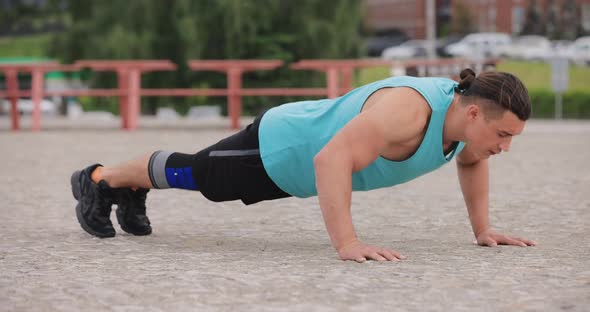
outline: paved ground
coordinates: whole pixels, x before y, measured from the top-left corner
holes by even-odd
[[[453,165],[397,188],[353,194],[353,210],[357,230],[366,242],[391,247],[409,257],[401,263],[356,263],[339,261],[328,240],[316,200],[289,199],[246,206],[238,202],[216,204],[208,202],[198,193],[175,190],[152,191],[147,202],[155,233],[148,237],[134,237],[120,231],[114,239],[96,239],[83,232],[76,221],[69,185],[70,172],[96,161],[108,165],[157,149],[193,152],[228,134],[219,123],[211,123],[208,128],[185,122],[181,128],[146,122],[143,130],[131,133],[116,130],[117,121],[75,124],[64,121],[44,121],[48,130],[38,133],[8,131],[8,120],[3,116],[0,123],[0,311],[204,311],[208,310],[295,311],[321,310],[496,311],[588,311],[590,304],[590,122],[531,122],[523,135],[515,140],[512,152],[495,158],[491,165],[492,221],[499,230],[537,240],[540,246],[532,248],[507,247],[487,248],[474,246]]]

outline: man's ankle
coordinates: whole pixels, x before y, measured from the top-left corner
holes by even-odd
[[[101,166],[97,167],[96,167],[91,174],[91,179],[94,183],[98,184],[102,179],[103,181],[103,175],[102,173],[103,167]]]

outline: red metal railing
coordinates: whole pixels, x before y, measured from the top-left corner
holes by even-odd
[[[0,71],[4,72],[7,90],[0,93],[0,97],[9,98],[11,103],[11,113],[12,129],[16,131],[20,128],[17,102],[19,97],[32,97],[34,105],[32,117],[32,130],[38,132],[41,128],[40,101],[45,96],[73,96],[118,97],[123,129],[133,130],[137,128],[140,111],[141,96],[227,96],[232,129],[238,129],[243,96],[323,96],[334,98],[353,89],[353,74],[355,69],[366,67],[389,66],[404,68],[417,68],[424,72],[429,68],[434,66],[445,67],[455,67],[454,73],[463,67],[486,64],[495,65],[498,60],[475,61],[460,59],[418,60],[392,61],[366,59],[357,60],[304,60],[291,64],[290,68],[296,70],[314,70],[326,73],[326,88],[242,88],[242,73],[261,70],[273,70],[284,65],[282,60],[190,60],[189,67],[195,71],[216,71],[225,73],[228,81],[226,89],[203,88],[199,89],[141,89],[141,74],[146,72],[175,70],[178,66],[167,60],[80,60],[71,65],[63,65],[53,62],[18,64],[0,64]],[[44,73],[48,71],[78,71],[85,67],[95,71],[111,71],[116,73],[118,78],[118,87],[114,89],[56,90],[44,90]],[[30,73],[32,77],[31,90],[19,90],[17,76],[18,72]]]

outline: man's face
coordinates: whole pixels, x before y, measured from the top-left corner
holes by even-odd
[[[509,151],[513,136],[519,135],[524,129],[525,122],[521,120],[513,113],[507,110],[498,118],[486,118],[485,114],[478,105],[471,105],[468,109],[467,113],[468,123],[466,130],[467,143],[471,145],[480,158],[486,159],[493,155],[499,154],[503,151]]]

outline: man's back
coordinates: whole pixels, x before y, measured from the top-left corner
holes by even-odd
[[[442,128],[446,111],[454,96],[455,81],[443,78],[394,77],[360,87],[339,98],[322,100],[290,103],[269,110],[262,118],[259,135],[261,155],[265,168],[274,182],[286,192],[297,197],[307,197],[317,195],[313,158],[341,129],[361,112],[365,104],[372,105],[372,95],[378,95],[386,89],[407,87],[412,88],[417,103],[426,100],[432,111],[427,130],[423,137],[425,143],[410,158],[401,162],[394,162],[381,156],[367,167],[353,175],[353,190],[368,190],[400,184],[439,167],[448,161],[444,157],[442,149]],[[391,98],[392,105],[397,105],[400,112],[418,104],[401,97],[397,99]],[[386,121],[390,116],[381,116]]]

